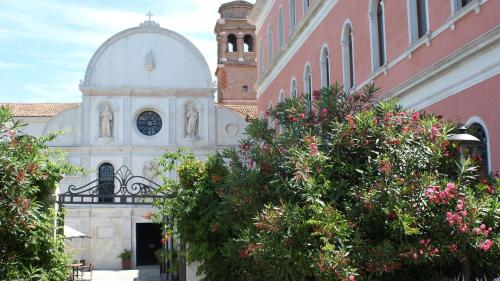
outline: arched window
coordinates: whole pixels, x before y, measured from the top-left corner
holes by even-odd
[[[237,52],[237,39],[235,35],[234,34],[230,34],[228,37],[227,46],[227,51],[230,52]]]
[[[354,50],[353,33],[351,25],[349,23],[345,23],[342,35],[342,49],[343,63],[343,67],[344,87],[347,89],[345,90],[354,88],[355,82],[354,59]]]
[[[309,102],[309,104],[312,100],[312,76],[311,69],[310,65],[307,65],[304,72],[304,93]]]
[[[297,84],[295,78],[293,78],[291,82],[290,92],[290,96],[293,98],[296,98],[297,96]]]
[[[408,0],[409,17],[410,35],[410,42],[412,43],[416,41],[421,38],[428,33],[428,0]]]
[[[466,6],[474,0],[451,0],[453,1],[453,5],[456,12],[457,11],[462,8]]]
[[[259,70],[260,78],[262,78],[262,76],[264,69],[264,62],[263,55],[264,57],[263,50],[263,44],[262,39],[259,43],[259,55],[258,53],[259,61]]]
[[[271,128],[273,127],[274,119],[273,117],[272,119],[272,113],[273,105],[271,101],[268,106],[269,117],[268,118],[268,127]]]
[[[284,44],[284,12],[282,7],[281,6],[279,10],[278,27],[278,35],[279,47],[280,49],[283,48]]]
[[[279,94],[278,101],[279,99],[279,103],[281,103],[285,101],[285,97],[284,92],[282,89]]]
[[[98,202],[113,202],[114,188],[114,168],[112,164],[108,163],[104,163],[99,166],[98,173],[98,185],[99,183],[98,191],[98,196],[99,194]]]
[[[386,59],[385,46],[384,11],[384,0],[372,0],[370,7],[369,17],[370,17],[371,42],[372,52],[372,70],[376,70],[381,66],[385,64]]]
[[[471,154],[477,161],[481,169],[486,175],[489,171],[489,164],[488,145],[488,141],[486,132],[484,128],[480,123],[474,122],[469,125],[468,128],[469,133],[470,133],[479,139],[480,143],[474,146],[471,152]]]
[[[268,62],[269,64],[272,62],[273,56],[273,28],[271,24],[268,29]]]
[[[325,46],[322,50],[321,55],[321,62],[320,60],[321,66],[321,86],[324,87],[328,87],[330,84],[330,63],[328,47]]]
[[[244,38],[244,52],[254,52],[253,41],[253,37],[250,35],[245,35]]]
[[[296,26],[296,0],[290,0],[289,3],[290,22],[290,33],[292,33]]]
[[[310,7],[310,0],[303,0],[303,12],[305,15],[308,11]]]

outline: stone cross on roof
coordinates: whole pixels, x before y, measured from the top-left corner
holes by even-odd
[[[151,18],[153,15],[150,10],[147,14],[145,14],[148,18],[149,19],[140,24],[141,27],[159,27],[159,24],[154,21],[151,20]]]

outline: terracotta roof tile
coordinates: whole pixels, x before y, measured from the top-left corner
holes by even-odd
[[[52,117],[58,114],[63,111],[70,109],[77,108],[80,106],[80,103],[0,103],[0,106],[4,106],[9,107],[14,117]]]
[[[233,110],[238,112],[246,116],[250,119],[256,119],[257,117],[257,106],[255,105],[234,105],[222,104],[218,104],[221,106],[226,107]]]

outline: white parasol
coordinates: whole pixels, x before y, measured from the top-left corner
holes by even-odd
[[[89,237],[88,235],[72,228],[72,227],[65,225],[64,226],[64,235],[66,239],[81,238]]]

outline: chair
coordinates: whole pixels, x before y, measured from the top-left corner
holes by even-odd
[[[94,266],[91,262],[91,264],[87,266],[85,265],[80,267],[80,271],[81,275],[80,276],[80,280],[84,280],[85,272],[86,273],[90,273],[90,279],[85,279],[86,280],[92,280],[92,275],[94,268]]]

